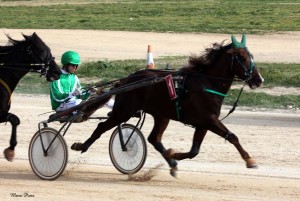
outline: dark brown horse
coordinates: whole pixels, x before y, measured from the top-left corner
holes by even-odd
[[[199,152],[201,144],[208,130],[213,132],[227,140],[235,146],[246,163],[248,168],[256,167],[255,161],[250,156],[241,146],[236,135],[227,129],[219,119],[220,112],[223,100],[230,88],[235,76],[243,80],[253,89],[260,86],[263,80],[257,69],[252,56],[246,46],[246,39],[244,34],[240,43],[232,35],[232,43],[226,45],[220,44],[214,44],[212,48],[207,48],[205,52],[199,57],[194,56],[190,57],[188,66],[174,72],[153,70],[141,70],[131,75],[120,83],[120,87],[126,85],[151,77],[157,78],[166,76],[170,74],[174,77],[177,98],[171,100],[166,82],[162,82],[116,95],[115,100],[115,104],[111,115],[107,121],[100,123],[90,137],[83,143],[74,143],[71,148],[80,151],[84,152],[106,131],[125,121],[129,120],[136,111],[141,110],[153,116],[154,120],[154,126],[147,140],[162,154],[171,168],[171,174],[176,177],[177,165],[176,160],[180,160],[195,157]],[[195,128],[193,142],[190,151],[183,153],[176,152],[172,149],[166,149],[161,142],[162,136],[169,123],[170,119],[188,124]]]
[[[4,46],[0,46],[0,123],[5,122],[10,122],[12,126],[12,130],[10,142],[10,146],[4,150],[5,157],[8,161],[12,161],[14,157],[14,149],[17,143],[16,137],[17,127],[20,123],[19,119],[16,115],[9,112],[11,105],[11,97],[12,93],[16,87],[21,78],[29,72],[37,72],[46,76],[47,81],[53,81],[59,78],[61,72],[58,65],[56,64],[52,55],[49,47],[38,37],[36,33],[34,33],[30,36],[23,35],[26,40],[19,41],[8,37],[10,45]],[[34,99],[33,102],[34,105]]]

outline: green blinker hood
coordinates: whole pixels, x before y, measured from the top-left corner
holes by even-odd
[[[245,48],[246,46],[246,35],[244,34],[243,33],[241,43],[240,41],[239,43],[233,35],[231,36],[232,44],[233,48]]]

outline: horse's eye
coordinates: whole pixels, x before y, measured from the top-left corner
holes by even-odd
[[[247,59],[244,57],[240,55],[238,57],[240,61],[246,62]]]

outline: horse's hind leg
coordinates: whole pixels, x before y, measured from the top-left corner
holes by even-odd
[[[72,144],[71,149],[77,151],[81,151],[81,153],[86,152],[91,145],[99,138],[100,138],[103,133],[112,128],[118,125],[118,123],[111,118],[110,118],[103,122],[99,123],[97,127],[93,132],[90,138],[89,138],[83,143],[73,143],[73,146]]]
[[[8,113],[5,120],[10,122],[12,126],[12,130],[10,142],[10,146],[4,150],[4,155],[7,160],[11,162],[12,162],[15,155],[15,153],[14,149],[17,144],[16,134],[17,132],[17,127],[20,123],[20,122],[19,118],[15,115],[10,113]]]
[[[177,165],[177,163],[175,159],[167,157],[168,152],[167,151],[161,142],[162,137],[163,133],[167,127],[169,122],[169,119],[160,117],[153,116],[154,120],[154,126],[148,138],[149,143],[151,143],[158,152],[160,152],[165,159],[168,163],[171,168],[171,172],[170,172],[172,176],[176,177]]]

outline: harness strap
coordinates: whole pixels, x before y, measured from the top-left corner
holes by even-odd
[[[180,96],[177,96],[176,100],[175,98],[176,111],[177,119],[180,120],[181,120],[181,116],[182,118],[181,114],[182,112],[181,107],[179,102],[180,100]]]
[[[35,63],[31,64],[14,64],[0,63],[0,68],[10,69],[22,71],[26,71],[40,73],[42,72],[45,66],[45,64],[37,64],[39,63],[33,64]],[[40,69],[33,69],[33,67],[40,67]],[[25,68],[28,67],[30,68]]]
[[[182,120],[182,113],[181,102],[183,90],[184,89],[183,85],[184,85],[183,83],[185,79],[186,78],[182,78],[178,77],[174,79],[174,80],[175,89],[177,97],[175,98],[176,114],[178,120]]]
[[[224,97],[228,96],[225,94],[211,89],[205,88],[204,91],[210,93]]]
[[[11,90],[7,84],[6,85],[6,81],[5,83],[2,79],[0,79],[0,83],[2,84],[9,94],[9,99],[8,103],[10,104],[11,100],[11,94],[12,94]]]

